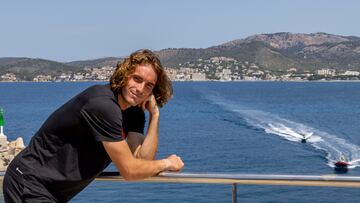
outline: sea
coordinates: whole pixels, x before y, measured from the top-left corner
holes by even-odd
[[[245,174],[325,175],[360,176],[360,82],[174,82],[174,96],[161,110],[158,158],[164,158],[174,153],[183,158],[185,165],[183,172]],[[39,83],[23,82],[21,83],[0,83],[0,107],[4,109],[5,124],[4,131],[10,141],[22,136],[26,144],[50,114],[68,100],[88,87],[95,84],[106,84],[95,82],[53,83]],[[232,185],[218,184],[151,183],[94,181],[71,201],[75,203],[86,202],[161,202],[232,202]],[[238,202],[322,202],[360,202],[360,193],[359,188],[287,186],[253,185],[238,185],[237,198]],[[334,169],[334,162],[342,155],[346,156],[353,165],[347,173],[338,174]],[[300,138],[305,135],[311,137],[303,144]],[[116,168],[112,165],[107,170],[113,172]]]

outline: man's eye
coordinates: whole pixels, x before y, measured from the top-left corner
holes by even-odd
[[[149,89],[153,89],[154,85],[150,84],[149,84],[145,86]]]
[[[135,76],[133,77],[134,81],[138,82],[142,82],[142,78]]]

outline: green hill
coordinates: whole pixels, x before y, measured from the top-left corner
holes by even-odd
[[[278,33],[266,34],[256,35],[243,39],[235,40],[216,46],[211,47],[204,49],[167,49],[157,52],[161,57],[164,64],[171,67],[179,67],[180,64],[197,60],[199,58],[206,59],[217,56],[223,56],[233,58],[239,61],[246,61],[257,64],[264,69],[275,71],[281,70],[285,70],[289,68],[296,68],[300,70],[313,70],[321,68],[331,68],[339,70],[360,70],[360,38],[352,36],[347,37],[323,33],[303,34]]]
[[[48,75],[57,76],[62,74],[60,73],[66,73],[77,72],[83,69],[82,67],[71,66],[59,62],[41,59],[23,58],[12,58],[8,57],[6,58],[0,58],[0,75],[8,73],[13,73],[21,80],[31,80],[37,75]]]

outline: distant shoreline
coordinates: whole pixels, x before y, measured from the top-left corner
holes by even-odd
[[[235,80],[231,81],[211,80],[201,80],[203,81],[195,80],[175,80],[171,82],[217,82],[221,83],[238,82],[255,82],[253,83],[260,82],[280,82],[278,83],[284,82],[299,83],[316,82],[320,83],[337,82],[351,83],[356,82],[360,82],[360,80],[301,80],[297,81],[291,80]],[[43,81],[39,82],[31,81],[0,81],[0,83],[86,83],[90,82],[95,83],[99,83],[110,82],[108,81],[94,81],[90,80],[88,81]]]

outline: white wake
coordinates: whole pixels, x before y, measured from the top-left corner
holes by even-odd
[[[330,167],[334,167],[334,163],[339,160],[341,155],[344,155],[351,164],[350,168],[354,168],[360,166],[360,147],[334,135],[301,123],[295,122],[270,113],[262,111],[250,109],[231,101],[225,100],[224,98],[212,95],[207,95],[206,98],[226,110],[235,113],[246,121],[248,125],[261,129],[268,134],[276,135],[293,142],[297,142],[301,143],[302,139],[306,138],[306,143],[310,144],[317,149],[327,152],[326,158]]]

